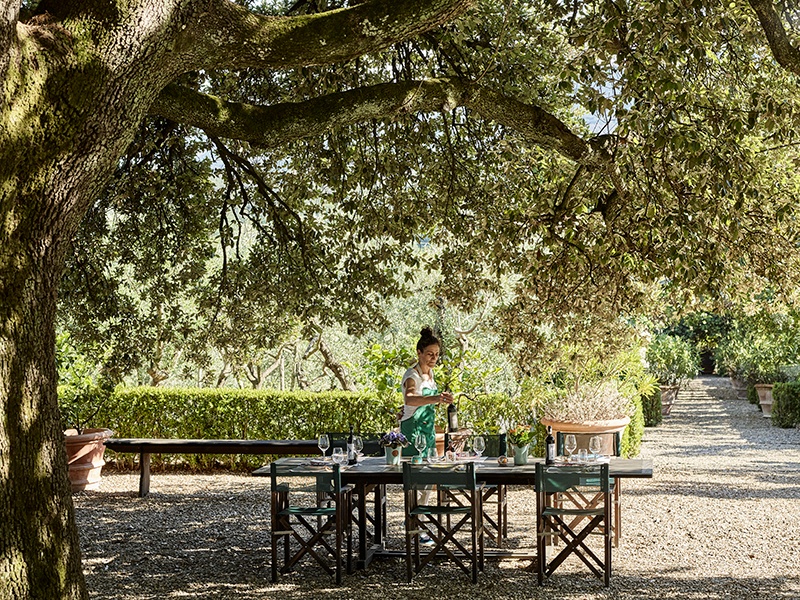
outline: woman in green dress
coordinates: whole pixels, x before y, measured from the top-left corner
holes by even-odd
[[[404,404],[400,422],[401,431],[411,443],[403,451],[404,455],[415,455],[414,440],[418,432],[426,436],[426,448],[435,447],[435,420],[436,406],[441,403],[451,404],[454,398],[450,392],[440,392],[434,379],[433,368],[438,362],[441,346],[439,339],[434,335],[430,327],[426,327],[421,330],[421,336],[416,346],[418,362],[406,371],[401,382],[403,392]]]

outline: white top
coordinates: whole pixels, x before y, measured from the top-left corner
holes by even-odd
[[[401,380],[401,387],[403,394],[404,402],[405,402],[406,391],[405,384],[408,379],[413,379],[415,383],[416,395],[425,395],[422,390],[427,389],[435,390],[439,388],[433,378],[433,372],[428,375],[424,375],[420,372],[418,363],[406,371]],[[403,414],[400,420],[404,421],[410,418],[419,407],[415,406],[410,406],[404,403],[403,412]]]

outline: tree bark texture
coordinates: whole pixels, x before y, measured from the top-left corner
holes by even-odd
[[[20,0],[0,0],[0,415],[0,599],[87,599],[57,403],[55,353],[56,291],[71,237],[77,231],[87,210],[112,175],[118,161],[160,91],[182,73],[207,67],[271,67],[329,63],[360,55],[444,23],[466,9],[475,0],[382,0],[360,4],[356,8],[312,16],[282,19],[257,16],[225,0],[43,0],[31,20],[19,23]]]

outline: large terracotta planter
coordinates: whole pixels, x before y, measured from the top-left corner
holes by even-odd
[[[771,412],[773,401],[772,388],[773,390],[773,384],[755,384],[755,388],[758,395],[759,401],[764,417],[767,418],[771,417]]]
[[[102,466],[106,463],[103,459],[105,448],[104,442],[115,434],[111,429],[85,429],[80,435],[76,429],[69,429],[65,431],[65,443],[72,491],[91,490],[99,489]]]
[[[662,413],[663,417],[669,415],[676,400],[679,388],[676,384],[671,386],[660,386],[661,395]]]
[[[594,435],[600,435],[602,439],[602,448],[601,453],[610,456],[616,454],[614,435],[618,432],[621,436],[630,421],[629,417],[618,419],[599,421],[573,422],[555,421],[544,417],[540,419],[541,425],[552,427],[553,434],[557,437],[559,433],[570,434],[575,434],[578,445],[578,450],[584,448],[588,450],[589,439]]]

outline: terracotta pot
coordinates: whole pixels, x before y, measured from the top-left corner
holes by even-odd
[[[102,466],[106,463],[103,459],[105,448],[104,442],[115,434],[111,429],[86,429],[80,434],[74,429],[65,430],[65,443],[72,491],[91,490],[99,490]]]
[[[773,401],[772,388],[773,390],[773,384],[755,384],[755,388],[758,395],[759,401],[764,417],[767,418],[771,417],[771,412]]]
[[[670,414],[672,407],[676,400],[679,389],[679,386],[676,385],[672,386],[660,386],[661,393],[662,415],[666,416]]]
[[[599,421],[573,422],[555,421],[544,417],[540,419],[541,425],[552,427],[553,434],[557,439],[558,433],[575,434],[578,445],[576,451],[582,448],[588,449],[589,439],[594,435],[600,435],[602,439],[602,446],[601,453],[610,456],[615,455],[614,438],[616,433],[622,434],[630,421],[629,417],[618,419]]]

